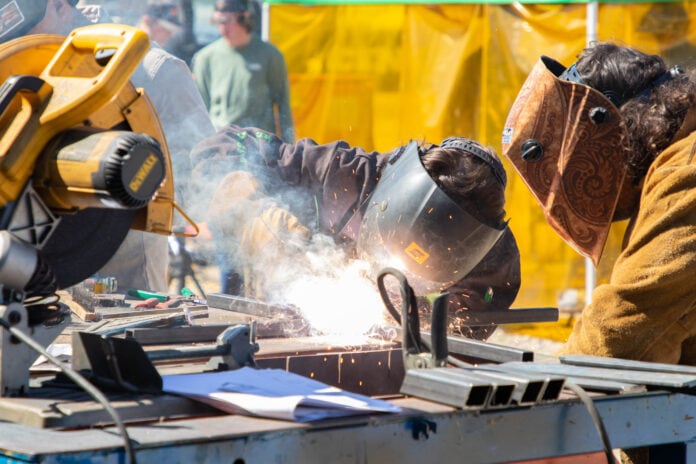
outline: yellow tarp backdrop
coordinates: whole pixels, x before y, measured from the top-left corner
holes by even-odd
[[[449,135],[462,135],[476,139],[501,151],[501,133],[508,111],[529,71],[541,55],[548,55],[569,66],[586,44],[586,4],[537,5],[513,3],[506,5],[478,4],[407,5],[403,4],[307,6],[292,4],[273,4],[270,8],[270,40],[284,53],[290,75],[291,101],[298,137],[310,137],[321,143],[341,139],[368,149],[389,150],[412,139],[437,143]],[[557,306],[560,293],[567,289],[579,289],[582,304],[584,289],[584,261],[547,226],[542,213],[523,183],[506,163],[509,180],[507,197],[510,226],[517,237],[522,258],[522,287],[514,307]],[[598,39],[616,41],[653,53],[660,53],[661,48],[674,45],[676,38],[639,31],[647,12],[650,18],[664,18],[653,7],[662,8],[665,4],[636,3],[602,4],[598,8]],[[622,232],[620,224],[608,243],[608,258],[604,258],[597,271],[598,280],[603,282],[619,247]],[[696,13],[696,4],[684,1],[681,5],[692,19]],[[664,32],[673,30],[668,18],[656,26]]]

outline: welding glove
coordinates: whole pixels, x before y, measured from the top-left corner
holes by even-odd
[[[301,259],[303,246],[310,237],[310,230],[301,223],[292,213],[281,207],[271,198],[267,197],[259,181],[250,173],[243,171],[235,171],[225,176],[214,193],[209,214],[210,222],[224,239],[228,239],[227,244],[229,255],[243,271],[245,292],[246,296],[265,299],[266,288],[273,283],[268,280],[285,259]]]

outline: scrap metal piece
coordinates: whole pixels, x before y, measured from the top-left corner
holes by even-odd
[[[660,372],[692,375],[696,375],[696,366],[679,365],[631,360],[585,355],[566,355],[559,358],[560,362],[564,364],[580,366],[599,367],[615,369],[629,370],[651,372]]]
[[[274,305],[259,300],[221,293],[208,293],[207,298],[208,307],[226,310],[254,317],[257,321],[257,337],[263,338],[308,336],[312,332],[312,328],[308,321],[303,317],[298,309],[291,306]]]
[[[587,378],[592,381],[601,380],[608,380],[619,382],[658,387],[681,388],[692,388],[696,386],[696,374],[685,374],[670,372],[656,372],[596,367],[578,366],[556,363],[529,363],[511,362],[500,365],[514,369],[548,373],[557,375],[578,377],[577,385],[584,386],[583,378]]]
[[[126,318],[102,320],[89,327],[85,332],[89,332],[105,336],[111,336],[119,334],[128,329],[142,327],[167,327],[179,325],[184,325],[188,323],[186,316],[183,311],[178,313],[158,315],[145,315],[137,316],[136,312],[133,317]]]
[[[559,313],[558,308],[550,307],[542,307],[538,308],[510,309],[488,309],[480,311],[460,311],[461,324],[465,326],[475,327],[476,326],[487,326],[491,324],[514,324],[544,322],[556,322],[559,318]]]
[[[493,362],[524,361],[522,362],[534,361],[534,352],[502,345],[456,336],[447,336],[447,346],[450,354],[455,354],[464,356],[478,360]],[[421,333],[425,337],[431,337],[430,333],[425,331]]]
[[[259,317],[273,318],[282,315],[298,315],[297,310],[289,306],[282,306],[269,304],[262,301],[239,296],[220,293],[208,293],[207,298],[207,303],[210,307],[227,310]]]

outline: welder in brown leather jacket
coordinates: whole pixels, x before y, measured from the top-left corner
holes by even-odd
[[[696,260],[696,71],[685,72],[679,66],[669,68],[661,57],[611,43],[599,43],[584,50],[577,62],[567,68],[549,57],[542,57],[530,74],[509,115],[502,148],[543,207],[550,225],[574,248],[597,263],[602,253],[611,222],[630,218],[621,253],[614,264],[609,282],[597,287],[562,350],[564,354],[586,354],[654,362],[696,365],[696,287],[693,278]]]
[[[361,251],[374,255],[376,244],[401,258],[405,271],[450,292],[451,332],[485,340],[495,326],[472,329],[461,323],[466,310],[507,309],[514,302],[520,283],[519,254],[515,240],[505,221],[504,198],[506,175],[498,157],[493,150],[466,138],[448,138],[439,145],[411,143],[388,153],[368,152],[341,141],[320,145],[308,138],[288,145],[272,134],[256,129],[229,125],[199,144],[191,154],[200,197],[208,205],[207,222],[218,236],[232,237],[227,258],[244,270],[244,294],[262,298],[272,268],[278,265],[279,257],[294,253],[300,257],[309,237],[322,234],[332,237],[336,245],[345,248],[348,257],[358,256]],[[398,214],[398,219],[390,218],[388,214]],[[433,221],[439,211],[444,215]]]

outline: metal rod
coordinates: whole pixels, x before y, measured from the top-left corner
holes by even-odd
[[[207,296],[207,305],[210,307],[227,310],[260,317],[273,317],[284,314],[294,314],[291,308],[287,308],[279,306],[272,305],[261,301],[243,297],[218,293],[209,293]]]
[[[491,309],[480,311],[463,311],[465,317],[461,317],[462,321],[462,325],[471,326],[484,326],[492,324],[506,324],[525,323],[548,322],[556,322],[559,318],[558,308],[548,307],[541,307],[539,308],[513,309]]]
[[[225,355],[229,352],[229,346],[216,346],[214,347],[195,347],[172,349],[153,350],[145,352],[149,359],[154,362],[167,360],[189,358],[201,358]]]
[[[450,354],[456,354],[478,359],[494,362],[500,362],[517,361],[528,362],[534,360],[534,352],[532,351],[515,348],[462,337],[448,336],[447,341],[448,350]],[[430,337],[430,333],[426,332],[422,332],[423,337]]]

